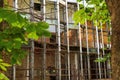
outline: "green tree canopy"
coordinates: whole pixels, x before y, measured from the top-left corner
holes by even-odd
[[[41,22],[31,22],[27,19],[22,17],[20,13],[6,8],[0,8],[0,70],[5,71],[6,71],[6,67],[7,67],[10,65],[4,62],[6,61],[1,60],[3,59],[3,55],[7,55],[9,59],[7,60],[10,60],[10,64],[20,64],[21,60],[25,57],[26,53],[26,51],[22,49],[23,44],[24,45],[28,45],[29,44],[29,40],[32,39],[37,40],[39,37],[44,36],[50,36],[50,32],[48,31],[49,25],[45,22],[39,21]],[[6,80],[7,80],[7,79],[4,74],[0,73],[0,80],[1,78]]]
[[[91,21],[93,21],[96,25],[96,21],[97,21],[97,25],[101,24],[99,23],[103,23],[103,24],[107,22],[110,22],[110,14],[107,8],[107,6],[105,2],[105,0],[77,0],[79,1],[79,5],[80,7],[79,11],[76,11],[74,15],[74,19],[76,24],[80,22],[82,24],[86,23],[85,22],[85,19]]]

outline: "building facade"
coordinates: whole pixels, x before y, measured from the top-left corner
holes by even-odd
[[[51,33],[51,37],[48,38],[44,37],[39,38],[37,41],[34,41],[34,52],[33,56],[28,55],[23,61],[23,62],[22,66],[13,66],[8,74],[11,80],[106,80],[111,78],[111,73],[110,60],[108,59],[107,61],[103,62],[95,62],[96,58],[101,58],[111,52],[110,51],[111,47],[109,39],[111,34],[111,29],[107,24],[107,22],[103,27],[98,29],[93,23],[92,21],[86,21],[86,24],[80,24],[75,25],[73,19],[74,12],[80,9],[79,3],[75,0],[24,0],[14,0],[14,2],[8,2],[11,3],[9,4],[14,6],[13,8],[20,12],[22,16],[31,19],[32,16],[33,21],[44,21],[48,23],[49,25],[49,29],[48,29]],[[28,47],[27,50],[28,50],[32,49]],[[31,13],[30,10],[34,10]],[[32,54],[29,50],[29,54]]]

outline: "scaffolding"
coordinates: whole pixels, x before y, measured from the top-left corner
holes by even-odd
[[[22,8],[23,9],[27,9],[19,12],[25,12],[29,14],[25,15],[31,20],[29,21],[41,21],[41,19],[37,18],[38,17],[42,16],[42,22],[43,21],[47,22],[50,26],[48,30],[50,31],[52,35],[50,38],[44,37],[44,36],[37,41],[31,40],[30,39],[30,44],[26,48],[29,52],[29,54],[23,62],[22,66],[21,67],[14,65],[10,72],[9,76],[11,80],[106,80],[111,78],[111,74],[110,73],[111,69],[110,65],[109,60],[104,62],[95,62],[94,60],[98,58],[102,57],[109,53],[111,48],[110,43],[107,38],[111,35],[111,28],[108,27],[108,23],[106,23],[106,27],[102,27],[103,25],[101,22],[101,27],[99,30],[97,26],[94,26],[94,22],[85,20],[85,24],[80,24],[80,23],[76,26],[74,25],[74,21],[72,20],[72,16],[75,11],[80,10],[80,6],[78,2],[76,2],[76,0],[26,0],[17,1],[19,0],[14,0],[14,5],[13,5],[16,11],[18,11]],[[22,3],[24,4],[19,4]]]

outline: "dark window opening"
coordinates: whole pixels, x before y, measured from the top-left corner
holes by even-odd
[[[52,34],[54,35],[51,35],[50,42],[55,43],[56,41],[56,35]]]
[[[41,10],[41,4],[39,3],[34,3],[34,10],[42,11]]]

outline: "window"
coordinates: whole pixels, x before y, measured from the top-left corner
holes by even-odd
[[[34,10],[42,11],[41,10],[41,4],[39,3],[34,3]]]

